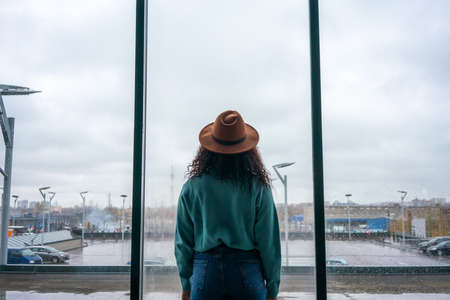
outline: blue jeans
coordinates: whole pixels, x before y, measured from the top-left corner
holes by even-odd
[[[225,247],[227,246],[219,246],[205,252],[195,252],[193,262],[193,274],[191,277],[191,300],[214,300],[225,299],[266,300],[266,289],[260,257],[256,250],[246,251]]]

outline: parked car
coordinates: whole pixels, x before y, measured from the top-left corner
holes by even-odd
[[[154,257],[152,258],[144,259],[144,264],[145,266],[150,265],[165,265],[165,259],[161,257]],[[128,261],[127,265],[131,265],[131,261]]]
[[[436,237],[426,242],[419,243],[418,246],[420,251],[422,251],[422,253],[426,253],[428,248],[432,246],[434,246],[442,242],[446,241],[450,241],[450,237],[448,236],[443,236],[441,237]]]
[[[437,255],[441,256],[446,255],[450,255],[450,241],[445,241],[433,246],[429,247],[427,250],[427,252],[433,255]]]
[[[8,248],[8,252],[7,263],[10,264],[42,264],[42,258],[38,255],[34,253],[29,249],[25,248]]]
[[[327,265],[330,266],[342,265],[346,265],[348,264],[346,260],[345,259],[335,258],[333,259],[327,259],[326,262]]]
[[[50,262],[55,264],[59,263],[63,263],[70,259],[70,258],[69,254],[48,246],[30,246],[26,248],[39,255],[42,258],[44,262]]]

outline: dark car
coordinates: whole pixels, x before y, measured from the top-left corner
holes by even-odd
[[[53,248],[48,246],[31,246],[26,248],[30,250],[38,255],[42,258],[44,262],[50,262],[55,264],[59,263],[63,263],[70,259],[70,255],[66,253]]]
[[[337,258],[333,258],[331,259],[327,259],[326,262],[327,266],[335,266],[346,265],[348,264],[346,260],[344,259]]]
[[[7,261],[8,264],[42,264],[42,258],[36,254],[31,251],[30,249],[24,248],[8,248],[8,252]]]
[[[428,248],[432,246],[434,246],[442,242],[446,241],[450,241],[450,237],[448,236],[445,236],[441,237],[436,237],[426,242],[419,243],[418,246],[419,246],[419,250],[423,252],[424,253],[426,253]]]
[[[450,241],[445,241],[433,246],[429,247],[427,251],[431,254],[433,255],[437,255],[441,256],[446,255],[450,255]]]
[[[161,257],[156,257],[152,258],[144,259],[144,265],[164,265],[165,263],[165,259]],[[131,264],[131,260],[130,262],[129,260],[127,264],[129,265]]]

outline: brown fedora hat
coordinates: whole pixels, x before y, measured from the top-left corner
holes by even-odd
[[[255,128],[245,123],[241,115],[236,111],[229,110],[220,114],[213,123],[208,124],[200,131],[199,140],[203,148],[216,153],[225,154],[235,154],[248,151],[254,148],[257,144],[259,140],[259,135]]]

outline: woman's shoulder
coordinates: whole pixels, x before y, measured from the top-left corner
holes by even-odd
[[[233,187],[242,189],[243,187],[230,180],[220,179],[217,175],[209,173],[205,173],[201,175],[189,178],[185,182],[182,190],[187,192],[190,191],[195,191],[203,187],[211,185],[211,184],[216,185],[221,185],[222,188],[229,187],[233,190]],[[271,193],[271,186],[261,183],[259,179],[255,176],[249,183],[252,187],[248,190],[245,187],[244,190],[251,191],[253,193]]]
[[[208,180],[210,176],[209,174],[203,174],[201,175],[192,177],[187,179],[183,185],[183,189],[189,189],[197,187],[199,185],[204,184],[204,182]]]
[[[271,191],[271,185],[270,183],[268,184],[261,182],[260,178],[256,176],[254,176],[252,182],[252,189],[259,192],[267,191]]]

